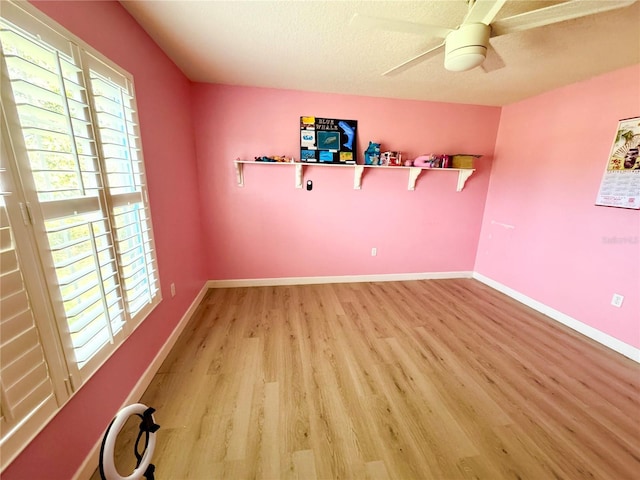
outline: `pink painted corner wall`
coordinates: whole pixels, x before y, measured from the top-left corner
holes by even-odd
[[[205,282],[208,273],[200,259],[204,256],[197,189],[195,156],[190,107],[190,83],[124,9],[118,2],[46,2],[33,2],[35,6],[134,75],[156,243],[163,297],[163,301],[111,358],[75,395],[59,413],[2,474],[3,480],[22,479],[68,479],[72,477],[168,337]],[[169,291],[170,282],[176,282],[177,296],[172,298]]]
[[[433,272],[470,271],[473,267],[500,112],[499,108],[489,107],[204,84],[194,84],[193,111],[204,227],[210,257],[208,269],[212,279],[268,278]],[[353,190],[353,169],[305,166],[304,181],[313,180],[313,190],[295,189],[294,166],[247,165],[244,169],[244,188],[237,185],[233,162],[237,158],[253,160],[256,155],[281,155],[299,157],[299,118],[306,115],[358,120],[357,146],[360,156],[370,140],[381,142],[384,149],[401,151],[410,158],[425,153],[472,153],[485,155],[477,162],[478,171],[470,178],[462,192],[456,193],[456,172],[425,172],[418,180],[415,191],[408,191],[408,170],[366,170],[360,190]],[[371,257],[372,246],[377,248],[377,257]]]
[[[598,206],[594,205],[619,120],[640,115],[640,64],[553,91],[503,108],[477,258],[476,271],[632,346],[640,348],[640,211]],[[614,292],[625,296],[621,309],[610,305]]]

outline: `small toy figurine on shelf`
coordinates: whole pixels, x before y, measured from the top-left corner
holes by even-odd
[[[380,165],[380,144],[370,141],[368,147],[364,153],[365,165]]]
[[[285,162],[290,163],[295,162],[293,158],[289,159],[285,156],[263,156],[259,157],[255,157],[255,161],[258,162]]]
[[[402,156],[401,152],[388,151],[381,154],[381,164],[387,166],[402,166]]]
[[[413,165],[417,167],[428,168],[450,168],[450,155],[445,155],[429,154],[419,156],[413,161]]]

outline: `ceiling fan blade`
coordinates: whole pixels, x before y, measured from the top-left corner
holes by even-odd
[[[394,75],[398,74],[423,61],[437,54],[439,49],[445,45],[444,41],[436,46],[406,61],[399,65],[388,70],[382,74],[383,76]]]
[[[636,0],[601,0],[597,1],[587,0],[573,0],[524,13],[503,19],[498,20],[491,24],[492,32],[492,36],[497,36],[535,28],[572,19],[578,18],[594,14],[625,7],[635,3]]]
[[[486,73],[490,73],[494,71],[505,67],[506,66],[504,61],[495,48],[489,42],[486,57],[484,61],[481,65],[481,67]]]
[[[370,28],[382,30],[423,35],[427,37],[444,38],[452,31],[452,29],[444,27],[423,24],[400,20],[385,18],[372,17],[355,13],[350,21],[350,24],[364,28]]]
[[[463,22],[464,24],[471,23],[482,23],[486,25],[490,24],[506,2],[506,0],[475,0],[475,1],[469,10]]]

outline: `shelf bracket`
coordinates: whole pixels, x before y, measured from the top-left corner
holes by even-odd
[[[244,186],[243,165],[242,163],[236,161],[235,164],[236,175],[237,179],[237,183],[239,187],[243,187]]]
[[[303,180],[303,165],[299,163],[295,163],[295,185],[297,189],[301,189],[302,188]]]
[[[458,173],[457,192],[461,192],[463,189],[468,178],[473,174],[475,170],[473,169],[461,169]]]
[[[415,190],[415,185],[418,177],[419,177],[423,170],[422,168],[412,167],[410,167],[409,172],[408,190],[412,190],[411,191]]]
[[[362,183],[362,178],[364,170],[364,166],[362,165],[354,165],[354,189],[361,189]]]

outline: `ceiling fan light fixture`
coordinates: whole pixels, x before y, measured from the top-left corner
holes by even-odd
[[[465,47],[457,50],[451,54],[446,56],[445,61],[445,68],[450,71],[458,72],[462,71],[466,71],[481,65],[485,59],[486,55],[486,48],[478,46],[473,46],[469,47]]]
[[[483,63],[486,56],[489,39],[491,30],[489,26],[479,23],[475,24],[464,24],[458,29],[451,32],[446,38],[445,51],[445,68],[450,71],[465,71],[476,67]]]

